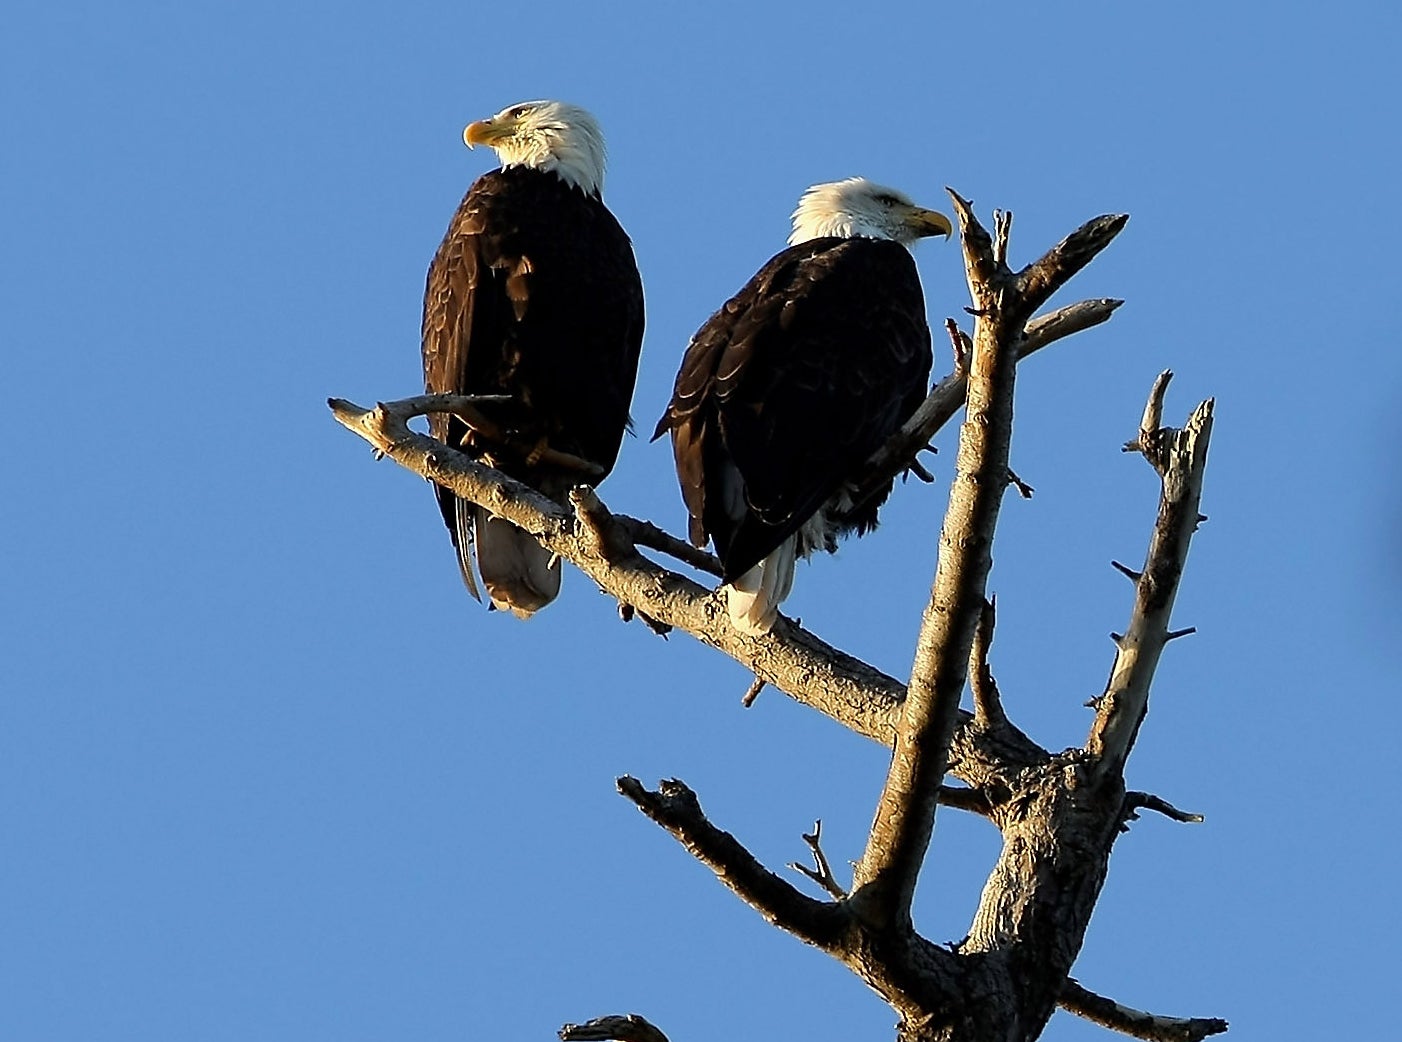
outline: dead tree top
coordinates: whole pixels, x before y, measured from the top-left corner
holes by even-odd
[[[1109,319],[1120,300],[1090,299],[1036,318],[1035,311],[1113,240],[1128,220],[1122,215],[1095,217],[1020,271],[1007,265],[1012,216],[997,212],[992,234],[981,225],[971,204],[953,191],[974,318],[972,334],[947,323],[957,365],[902,428],[867,464],[865,475],[874,486],[909,468],[937,430],[967,403],[933,582],[907,680],[890,677],[785,618],[763,637],[737,632],[715,592],[648,555],[663,555],[714,577],[716,560],[644,520],[612,514],[593,490],[581,484],[565,507],[406,425],[413,416],[447,408],[461,415],[472,403],[418,397],[365,409],[335,398],[329,402],[337,419],[395,462],[524,528],[617,600],[624,618],[640,617],[657,631],[683,630],[755,672],[751,695],[767,684],[893,750],[891,764],[850,888],[837,881],[823,852],[819,827],[803,837],[816,867],[798,869],[823,895],[809,896],[756,859],[738,839],[709,821],[695,792],[675,778],[650,789],[632,777],[618,778],[619,791],[768,921],[841,960],[894,1008],[901,1042],[1037,1038],[1057,1006],[1134,1038],[1193,1041],[1227,1029],[1221,1019],[1156,1017],[1087,991],[1070,976],[1106,874],[1111,848],[1129,820],[1145,807],[1181,821],[1201,820],[1152,795],[1126,790],[1123,772],[1147,712],[1150,684],[1165,644],[1189,630],[1171,631],[1170,615],[1192,536],[1202,519],[1199,506],[1213,411],[1210,399],[1197,407],[1181,429],[1161,426],[1169,372],[1157,379],[1130,449],[1143,455],[1162,480],[1157,516],[1142,568],[1115,565],[1135,584],[1134,601],[1084,745],[1053,754],[1014,725],[988,662],[996,617],[986,588],[1001,500],[1012,477],[1009,467],[1017,363],[1043,346]],[[1003,846],[962,943],[946,947],[922,937],[911,920],[911,905],[921,869],[928,862],[934,817],[940,804],[983,814],[1002,831]],[[660,1029],[633,1013],[563,1027],[560,1038],[667,1042]],[[972,688],[973,713],[960,708],[966,684]]]

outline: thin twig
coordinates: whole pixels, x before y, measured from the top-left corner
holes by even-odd
[[[1020,478],[1015,471],[1010,468],[1008,472],[1008,480],[1017,490],[1023,499],[1031,499],[1035,493],[1035,489]]]
[[[954,359],[953,371],[966,376],[973,347],[971,338],[958,325],[954,318],[946,318],[945,327],[951,342]]]
[[[741,705],[746,708],[751,707],[758,696],[766,685],[766,681],[759,677],[755,677],[742,697]]]
[[[1088,990],[1069,977],[1063,985],[1058,1001],[1061,1008],[1109,1029],[1149,1042],[1198,1042],[1207,1037],[1227,1031],[1228,1023],[1220,1018],[1174,1018],[1159,1016],[1130,1008]]]
[[[1138,583],[1142,573],[1126,566],[1118,561],[1112,560],[1110,565],[1133,582]]]
[[[1171,370],[1164,370],[1156,378],[1147,399],[1136,438],[1124,444],[1121,451],[1142,453],[1159,470],[1159,465],[1154,457],[1156,452],[1156,443],[1161,426],[1164,400],[1168,386],[1174,375]]]
[[[1001,703],[1000,694],[989,664],[988,659],[996,623],[996,597],[985,601],[978,621],[970,654],[969,675],[975,710],[976,725],[988,728],[996,728],[1004,725],[1008,722]]]
[[[1201,814],[1182,811],[1161,797],[1141,791],[1126,792],[1122,814],[1127,820],[1138,820],[1138,809],[1145,809],[1154,811],[1180,823],[1202,823],[1206,818]]]
[[[831,871],[830,865],[821,847],[821,820],[816,820],[812,834],[804,833],[801,837],[809,847],[815,862],[815,869],[810,869],[797,862],[790,863],[790,868],[801,873],[824,889],[830,896],[839,901],[845,900],[849,894],[837,883]]]
[[[967,359],[973,343],[951,318],[945,322],[956,356],[956,370],[938,382],[915,412],[862,467],[860,480],[852,495],[854,504],[861,505],[902,472],[931,439],[963,407],[967,394]],[[1100,298],[1077,302],[1028,322],[1018,345],[1019,361],[1061,339],[1107,321],[1124,301],[1110,298]]]
[[[1100,776],[1122,771],[1147,710],[1150,686],[1163,649],[1168,641],[1170,616],[1197,521],[1213,417],[1212,399],[1200,403],[1182,429],[1160,428],[1164,393],[1171,374],[1163,373],[1156,380],[1143,414],[1137,446],[1162,477],[1158,515],[1142,573],[1136,582],[1135,601],[1125,633],[1115,635],[1116,655],[1107,687],[1096,703],[1096,717],[1085,746],[1096,765],[1095,772]]]
[[[1010,211],[994,210],[994,227],[993,258],[996,263],[1002,266],[1006,266],[1011,226],[1013,216]]]
[[[657,550],[685,563],[698,570],[717,577],[723,577],[723,567],[714,555],[672,535],[651,522],[622,515],[614,515],[614,519],[628,534],[636,546]]]

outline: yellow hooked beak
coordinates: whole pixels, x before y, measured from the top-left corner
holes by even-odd
[[[509,124],[504,125],[496,123],[494,118],[474,122],[468,125],[463,132],[463,139],[468,148],[481,144],[490,146],[513,132],[514,127]]]
[[[905,222],[919,237],[941,235],[947,238],[952,234],[952,225],[950,219],[942,213],[918,207],[912,207],[911,211]]]

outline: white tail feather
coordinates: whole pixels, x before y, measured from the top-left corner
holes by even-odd
[[[796,561],[796,537],[791,536],[759,563],[725,587],[728,614],[736,628],[751,635],[768,633],[776,620],[779,606],[791,591]]]
[[[481,508],[476,508],[475,528],[477,560],[483,583],[494,606],[525,618],[554,600],[559,595],[561,580],[561,563],[525,531]]]

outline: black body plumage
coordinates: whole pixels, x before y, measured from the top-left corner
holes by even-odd
[[[690,539],[700,547],[712,539],[728,581],[735,580],[796,532],[849,482],[860,478],[863,463],[913,412],[925,396],[933,359],[918,271],[907,247],[886,239],[829,237],[809,240],[778,253],[696,333],[685,354],[671,401],[653,437],[671,431],[677,472],[690,518]],[[833,549],[836,535],[872,529],[892,484],[838,518],[825,548]],[[733,488],[737,471],[744,488]]]
[[[511,166],[479,177],[464,197],[428,270],[423,316],[422,349],[426,392],[510,395],[509,402],[483,404],[482,411],[525,446],[547,440],[549,447],[591,460],[608,473],[614,465],[629,418],[644,325],[642,285],[628,237],[599,197],[569,185],[553,172]],[[558,499],[581,476],[530,463],[521,452],[505,451],[477,439],[461,447],[477,457],[488,453],[496,468]],[[470,585],[471,547],[462,544],[472,525],[460,513],[476,509],[438,487],[438,500]],[[458,447],[467,429],[461,420],[440,414],[429,418],[432,435]]]

